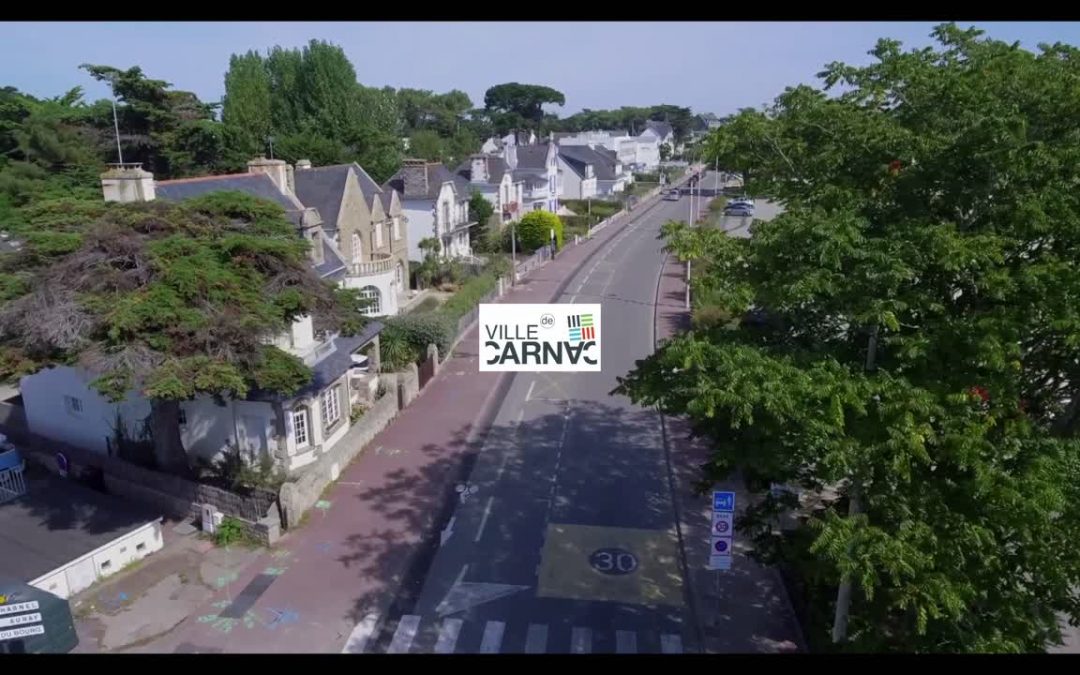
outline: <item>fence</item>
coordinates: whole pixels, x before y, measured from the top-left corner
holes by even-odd
[[[27,490],[22,468],[20,464],[20,466],[4,470],[0,470],[0,504],[4,503],[25,494]]]

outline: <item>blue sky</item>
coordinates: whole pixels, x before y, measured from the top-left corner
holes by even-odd
[[[582,109],[669,103],[722,114],[768,102],[787,85],[813,82],[815,73],[832,60],[864,64],[877,37],[894,37],[909,46],[927,46],[933,22],[509,22],[377,22],[373,23],[241,22],[192,23],[184,22],[24,22],[2,24],[0,86],[10,85],[38,96],[54,96],[81,84],[91,100],[108,95],[108,90],[77,68],[83,62],[126,68],[138,64],[150,77],[166,80],[209,101],[220,100],[229,54],[274,46],[297,47],[316,37],[343,46],[364,85],[465,91],[479,107],[487,86],[510,81],[548,85],[565,93],[568,105],[558,112],[564,116]],[[1080,46],[1080,22],[988,22],[976,24],[991,36],[1033,48],[1039,43],[1061,41]]]

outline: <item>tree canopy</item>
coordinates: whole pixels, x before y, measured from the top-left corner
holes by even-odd
[[[127,204],[55,200],[35,206],[21,235],[27,243],[21,251],[0,255],[0,379],[24,375],[55,364],[79,365],[98,375],[92,384],[104,395],[119,400],[134,386],[151,401],[153,434],[159,466],[175,470],[187,469],[177,423],[178,402],[200,394],[242,398],[253,388],[290,395],[310,380],[311,372],[299,359],[267,343],[303,314],[314,314],[319,329],[355,332],[363,324],[356,292],[338,289],[316,277],[306,253],[307,245],[278,205],[240,193],[216,193],[180,203],[154,202]]]
[[[543,105],[548,104],[565,105],[565,96],[560,92],[549,87],[512,82],[492,86],[485,93],[485,108],[492,116],[499,134],[518,128],[530,128],[539,132],[544,116]]]
[[[737,523],[761,560],[789,565],[806,588],[812,645],[826,649],[837,587],[845,578],[854,584],[845,649],[864,651],[1039,651],[1059,638],[1058,615],[1079,623],[1080,445],[1076,437],[1080,399],[1080,276],[1074,267],[1080,253],[1080,141],[1071,112],[1080,104],[1080,51],[1062,44],[1040,46],[1038,54],[948,24],[934,29],[938,47],[906,51],[896,41],[880,40],[867,67],[830,63],[820,75],[826,87],[791,86],[766,111],[742,111],[710,137],[711,160],[746,173],[748,193],[780,201],[786,210],[770,222],[754,222],[750,240],[671,222],[663,231],[670,251],[694,262],[695,329],[669,341],[620,382],[619,391],[671,414],[686,415],[715,448],[701,475],[704,489],[739,469],[760,496]],[[783,537],[774,526],[777,515],[798,505],[798,527]],[[803,500],[766,490],[772,483],[798,487]]]

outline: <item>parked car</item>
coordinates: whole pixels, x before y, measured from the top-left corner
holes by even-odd
[[[725,208],[723,212],[725,216],[744,217],[752,217],[754,214],[754,209],[752,205],[742,204],[728,204]]]
[[[678,201],[680,198],[680,191],[677,189],[671,189],[666,192],[664,199],[670,201]]]

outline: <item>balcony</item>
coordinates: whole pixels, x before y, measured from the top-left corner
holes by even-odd
[[[376,260],[350,264],[349,267],[349,276],[355,277],[376,276],[392,271],[394,264],[393,255],[382,253],[375,253]]]

